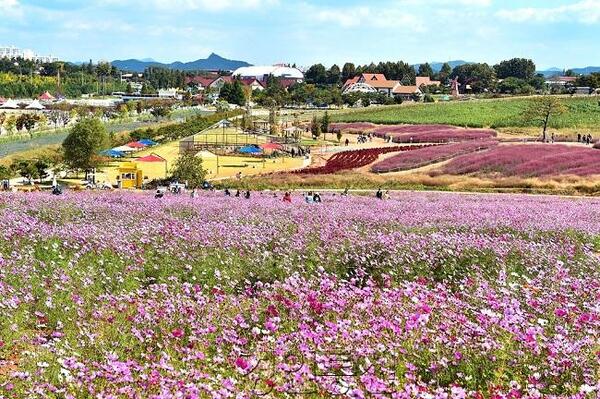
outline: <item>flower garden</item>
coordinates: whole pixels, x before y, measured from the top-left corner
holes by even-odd
[[[0,314],[0,398],[191,398],[316,397],[457,399],[474,398],[597,398],[600,386],[600,273],[598,254],[600,243],[600,200],[525,196],[401,193],[384,202],[370,197],[323,196],[324,204],[305,204],[298,195],[290,205],[268,194],[253,193],[249,200],[208,193],[197,198],[170,195],[158,201],[148,194],[122,193],[70,193],[57,197],[44,193],[0,195]]]
[[[477,140],[458,143],[421,148],[414,151],[400,153],[391,157],[376,163],[370,169],[376,173],[383,173],[407,170],[423,167],[435,163],[444,161],[458,156],[488,149],[498,145],[498,141],[492,141]]]
[[[599,149],[561,145],[528,144],[499,146],[486,151],[466,155],[453,159],[438,172],[459,175],[473,173],[484,175],[516,176],[525,177],[541,177],[563,175],[588,176],[593,175],[600,175],[600,153]]]

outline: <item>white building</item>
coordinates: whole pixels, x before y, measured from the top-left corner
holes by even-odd
[[[254,78],[260,81],[264,81],[270,75],[278,78],[287,79],[292,79],[300,81],[304,80],[304,74],[298,69],[293,67],[278,65],[272,66],[252,66],[239,68],[233,72],[232,76],[238,76],[242,78]]]
[[[36,54],[33,50],[27,49],[21,49],[14,46],[0,46],[0,58],[22,58],[24,59],[42,63],[50,63],[59,61],[58,57],[51,55],[42,55]]]

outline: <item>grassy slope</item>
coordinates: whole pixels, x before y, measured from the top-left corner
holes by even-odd
[[[331,115],[334,121],[354,122],[365,121],[385,124],[404,123],[411,124],[438,123],[472,127],[520,127],[535,126],[531,122],[523,120],[521,116],[522,111],[530,100],[523,98],[513,99],[479,100],[458,102],[439,103],[370,108],[353,112]],[[600,125],[600,106],[597,98],[564,98],[564,102],[568,107],[568,112],[555,118],[551,121],[551,128],[593,128]]]

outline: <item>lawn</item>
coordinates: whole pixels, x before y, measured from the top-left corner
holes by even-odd
[[[391,200],[323,194],[323,204],[308,204],[297,194],[290,204],[271,194],[253,192],[250,199],[227,197],[221,192],[207,193],[193,199],[186,195],[171,195],[155,200],[151,194],[74,192],[57,197],[47,193],[0,193],[0,311],[0,398],[291,398],[303,392],[305,397],[395,397],[386,393],[404,393],[400,398],[593,398],[598,393],[600,312],[598,305],[600,282],[597,254],[600,244],[600,200],[550,197],[396,193]]]
[[[483,128],[520,127],[529,127],[535,125],[529,121],[525,121],[521,116],[522,111],[531,99],[517,98],[519,99],[505,99],[483,100],[440,102],[432,104],[408,104],[400,106],[378,107],[371,107],[346,113],[332,114],[332,120],[339,122],[370,122],[384,124],[404,123],[409,124],[448,124],[457,126]],[[568,106],[568,112],[555,118],[551,122],[551,128],[578,128],[582,129],[597,128],[600,123],[600,107],[598,98],[563,98],[564,103]]]

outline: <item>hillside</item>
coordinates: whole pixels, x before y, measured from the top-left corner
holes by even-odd
[[[186,71],[207,70],[234,70],[238,68],[251,65],[244,61],[226,59],[216,54],[212,53],[208,58],[195,60],[190,62],[182,62],[178,61],[167,64],[154,61],[151,59],[139,60],[135,59],[121,60],[116,60],[112,62],[112,65],[124,71],[138,72],[142,72],[149,67],[161,67],[170,69],[174,69]]]

